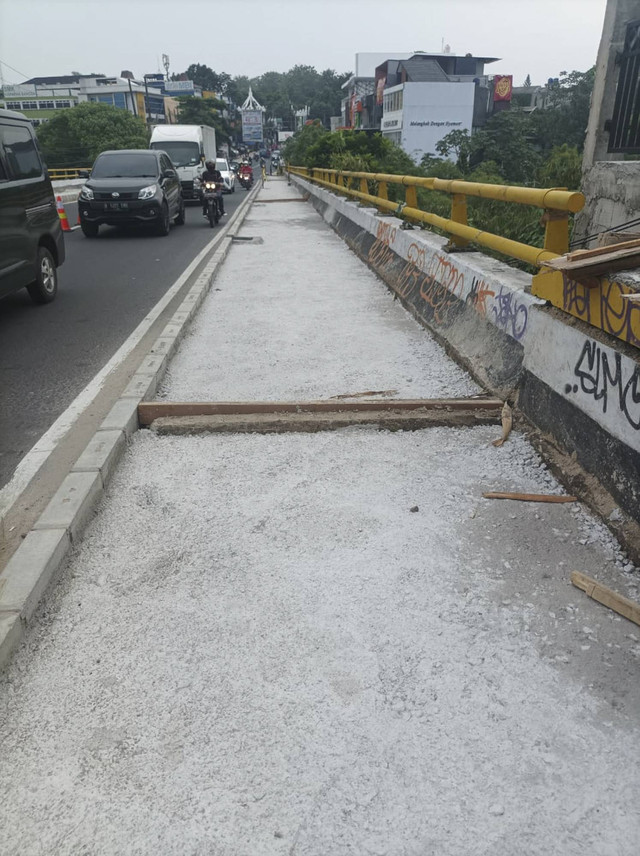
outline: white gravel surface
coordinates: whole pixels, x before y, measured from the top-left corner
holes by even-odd
[[[55,594],[2,681],[0,820],[2,854],[196,854],[222,856],[426,856],[534,856],[637,856],[640,831],[638,630],[567,585],[572,567],[601,577],[616,571],[616,547],[602,527],[576,507],[492,502],[480,498],[484,489],[560,490],[518,434],[501,449],[489,445],[497,429],[441,429],[394,434],[358,428],[320,435],[158,437],[147,431],[138,433],[83,544],[75,550]]]
[[[287,187],[286,180],[273,180],[261,192],[260,199],[295,198],[292,202],[257,202],[252,207],[238,236],[259,238],[263,243],[235,243],[204,305],[181,346],[159,394],[173,400],[304,400],[371,391],[393,390],[392,397],[455,397],[478,393],[478,387],[391,295],[385,284],[358,259],[293,187]]]

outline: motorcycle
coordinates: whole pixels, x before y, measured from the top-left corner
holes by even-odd
[[[253,177],[252,173],[246,172],[238,172],[238,179],[240,184],[244,189],[248,191],[251,187],[253,183]]]
[[[211,228],[218,224],[221,214],[221,209],[219,200],[222,192],[222,185],[207,181],[202,184],[202,191],[206,208],[206,216],[209,222]]]

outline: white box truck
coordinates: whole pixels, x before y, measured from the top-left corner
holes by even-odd
[[[187,200],[196,198],[193,183],[194,179],[203,171],[205,160],[216,160],[217,152],[215,130],[211,126],[187,125],[159,125],[154,128],[151,135],[150,148],[164,150],[169,156],[176,167],[181,183],[183,198]]]

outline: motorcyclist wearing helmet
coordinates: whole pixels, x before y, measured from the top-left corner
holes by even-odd
[[[207,215],[207,208],[202,189],[202,185],[206,182],[212,182],[221,187],[223,183],[223,178],[214,161],[210,160],[205,163],[205,169],[200,177],[201,185],[201,192],[203,207],[203,214]],[[225,216],[223,197],[221,191],[217,195],[218,203],[221,216]]]
[[[252,168],[246,158],[240,165],[238,172],[240,178],[245,178],[252,182],[253,179],[253,172]]]

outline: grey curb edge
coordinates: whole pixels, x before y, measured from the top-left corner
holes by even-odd
[[[8,664],[41,600],[60,569],[72,544],[78,540],[93,514],[127,445],[128,439],[138,430],[137,405],[148,396],[154,394],[189,324],[207,295],[219,268],[224,261],[232,244],[232,237],[237,233],[261,187],[261,181],[257,183],[234,213],[195,281],[165,327],[140,363],[137,370],[69,472],[41,515],[0,574],[0,671]]]

